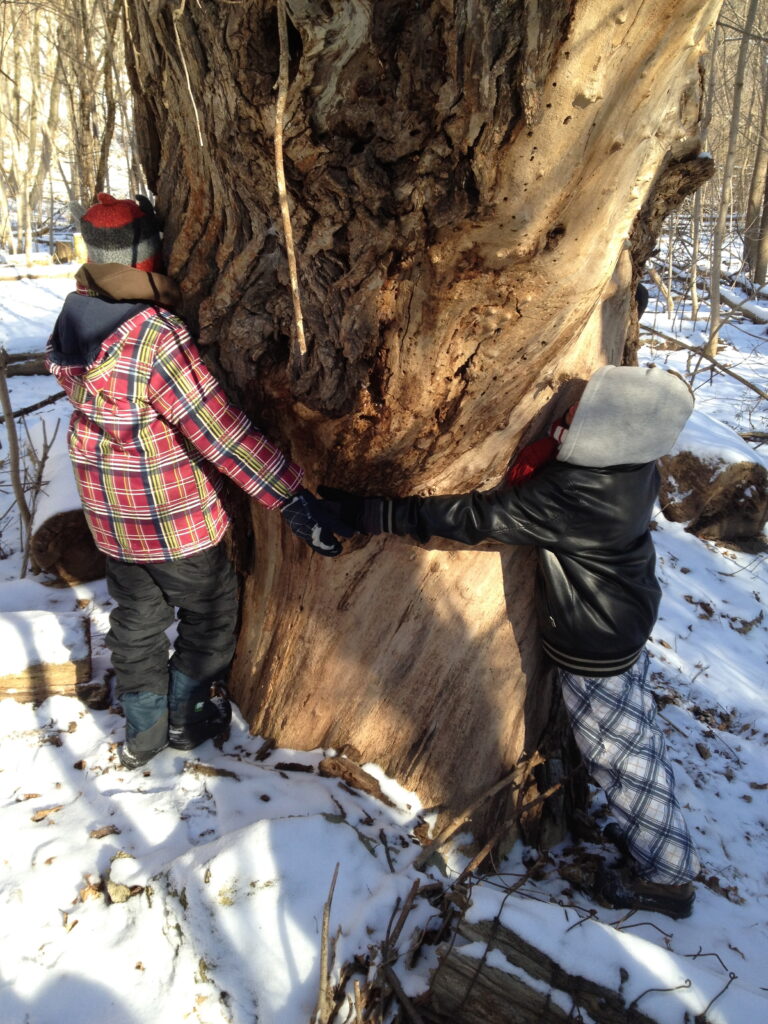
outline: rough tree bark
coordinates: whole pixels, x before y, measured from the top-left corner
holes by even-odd
[[[683,194],[697,175],[700,61],[720,0],[557,0],[491,3],[486,0],[289,2],[290,85],[285,127],[285,161],[308,347],[306,361],[297,356],[272,154],[279,52],[275,3],[202,4],[140,0],[128,6],[128,51],[146,171],[165,219],[169,272],[182,283],[186,314],[235,397],[306,469],[310,487],[322,480],[369,493],[447,492],[497,484],[514,448],[543,424],[564,381],[623,358],[636,272],[629,240],[635,220],[656,194],[670,195],[670,172]],[[255,552],[244,590],[242,631],[233,672],[235,694],[254,729],[286,746],[339,748],[348,743],[418,792],[426,804],[458,809],[538,741],[550,704],[532,611],[534,560],[530,551],[423,546],[392,539],[355,540],[335,562],[309,555],[283,528],[279,517],[252,509]]]

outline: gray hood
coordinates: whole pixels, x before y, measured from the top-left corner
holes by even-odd
[[[640,464],[654,461],[670,451],[694,407],[694,399],[688,386],[681,378],[658,367],[629,367],[607,365],[595,372],[587,384],[568,432],[559,449],[557,459],[573,465],[600,468],[611,466]]]

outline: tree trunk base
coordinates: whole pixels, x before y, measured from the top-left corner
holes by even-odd
[[[254,732],[282,747],[339,751],[349,746],[411,791],[442,821],[454,817],[515,766],[522,755],[537,749],[548,726],[552,683],[538,639],[532,598],[535,552],[498,546],[458,549],[436,542],[425,547],[401,538],[373,538],[366,542],[351,542],[341,557],[327,560],[301,550],[278,518],[255,512],[257,558],[253,573],[246,581],[243,598],[243,623],[230,682],[233,695]],[[478,840],[485,841],[507,817],[504,801],[482,807],[471,828]]]

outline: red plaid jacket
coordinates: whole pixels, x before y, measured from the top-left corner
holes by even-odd
[[[183,321],[165,309],[144,303],[108,303],[92,295],[78,293],[68,296],[49,342],[48,364],[74,406],[69,433],[69,450],[86,518],[97,546],[108,555],[126,562],[154,562],[180,558],[219,543],[229,520],[218,496],[223,472],[266,507],[279,508],[298,490],[303,474],[228,400],[220,384],[207,369]]]

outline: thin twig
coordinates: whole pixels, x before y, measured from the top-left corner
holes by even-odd
[[[682,349],[688,350],[699,357],[705,359],[723,373],[735,379],[750,389],[764,399],[768,400],[768,392],[765,392],[750,381],[737,374],[713,357],[709,356],[702,350],[694,346],[689,345],[682,341],[677,337],[668,334],[660,330],[643,325],[643,330],[663,338],[678,345]]]
[[[280,51],[278,86],[275,117],[274,146],[277,184],[285,241],[295,321],[297,344],[301,360],[305,358],[307,352],[300,295],[296,257],[284,167],[283,144],[284,122],[289,80],[289,61],[286,4],[284,0],[277,1],[279,43]]]
[[[31,489],[32,495],[30,526],[25,540],[20,578],[25,578],[30,559],[32,537],[33,535],[32,528],[38,500],[43,484],[43,475],[49,455],[57,437],[61,422],[57,419],[52,438],[48,440],[46,422],[42,422],[43,438],[42,454],[38,455],[34,448],[26,422],[25,427],[27,439],[27,452],[35,470],[34,478]]]
[[[417,879],[412,885],[407,897],[404,902],[397,921],[387,936],[387,943],[388,947],[397,942],[408,915],[412,909],[415,898],[419,891],[420,887],[420,883]]]
[[[524,804],[514,816],[507,819],[494,831],[493,835],[465,867],[455,881],[451,883],[451,887],[455,887],[463,882],[468,875],[475,871],[488,855],[499,840],[510,827],[519,821],[523,813],[544,802],[562,787],[560,782],[554,784],[534,799]]]
[[[200,147],[203,148],[204,144],[199,113],[192,89],[191,81],[178,29],[178,23],[183,15],[186,7],[186,0],[181,0],[180,6],[172,14],[173,25],[176,42],[181,60],[189,96],[192,104]]]
[[[320,976],[319,991],[317,1007],[313,1019],[318,1024],[327,1020],[329,1011],[329,999],[328,995],[329,979],[329,943],[328,938],[331,906],[340,864],[337,862],[332,879],[327,900],[324,904],[321,937]]]
[[[694,954],[680,954],[685,958],[697,959],[703,957],[711,957],[717,959],[724,971],[728,971],[728,968],[718,953],[714,952],[704,952],[702,946],[700,946],[698,951]]]
[[[707,1024],[709,1019],[707,1015],[709,1011],[714,1004],[728,989],[734,980],[737,980],[738,975],[731,971],[729,973],[729,979],[719,993],[712,998],[703,1012],[694,1018],[694,1024]]]
[[[354,980],[354,998],[355,1020],[355,1024],[363,1024],[363,1011],[365,1005],[363,1002],[363,998],[361,986],[359,980]]]
[[[13,418],[19,418],[38,410],[61,399],[66,396],[66,392],[60,391],[49,397],[31,405],[11,413]],[[5,423],[7,414],[0,416],[0,424]]]
[[[410,999],[405,993],[400,982],[391,966],[385,965],[384,970],[384,974],[400,1005],[409,1019],[414,1024],[424,1024],[424,1020],[418,1012]]]
[[[658,713],[658,717],[663,721],[671,728],[682,736],[687,738],[687,734],[667,718],[667,717],[660,713]]]
[[[544,763],[544,757],[537,752],[529,759],[518,763],[513,770],[482,793],[456,818],[445,827],[421,852],[414,861],[414,867],[419,868],[426,862],[439,847],[443,845],[465,824],[470,820],[476,811],[485,801],[504,789],[515,784],[519,787],[518,779],[522,776],[527,776],[532,769],[538,765]]]
[[[414,1016],[415,1010],[403,1000],[403,996],[396,983],[392,983],[389,972],[399,955],[394,947],[400,937],[405,922],[413,907],[414,901],[420,890],[420,881],[414,881],[406,898],[402,903],[399,896],[392,910],[380,951],[380,961],[373,976],[365,986],[365,1007],[369,996],[373,992],[377,992],[379,1007],[379,1019],[383,1019],[383,1007],[386,994],[381,979],[389,981],[391,990],[401,1002],[404,1009],[411,1012],[411,1020],[417,1023],[420,1019],[418,1015]],[[355,1006],[358,1020],[362,1020],[359,985],[355,985]]]
[[[693,983],[687,977],[682,984],[668,988],[658,987],[650,987],[640,994],[631,1002],[627,1008],[628,1012],[634,1010],[642,999],[647,995],[653,993],[666,993],[689,989]]]
[[[9,452],[9,469],[12,485],[20,516],[21,521],[25,536],[29,536],[31,525],[31,513],[25,497],[20,468],[20,456],[17,432],[6,377],[7,355],[5,348],[0,347],[0,405],[3,411],[6,428]]]
[[[611,924],[612,927],[620,931],[628,931],[640,928],[650,928],[657,931],[667,942],[671,941],[673,935],[650,921],[643,921],[628,923],[623,923],[622,919],[616,922]],[[629,912],[634,915],[634,909]]]
[[[384,829],[382,828],[379,833],[379,837],[384,849],[388,865],[391,873],[395,873],[395,869]]]
[[[491,946],[497,934],[501,921],[501,917],[512,891],[505,893],[497,912],[491,923],[483,954],[479,960],[459,1005],[459,1011],[464,1008],[475,985],[487,961],[488,956],[491,951]]]

